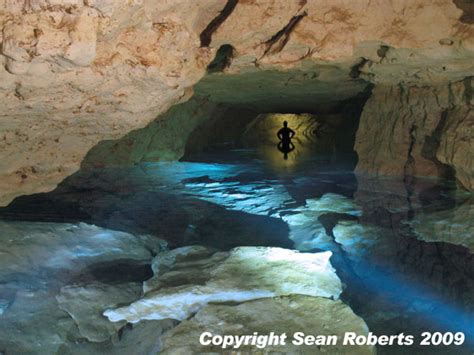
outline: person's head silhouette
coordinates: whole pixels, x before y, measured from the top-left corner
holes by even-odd
[[[284,127],[287,127],[288,126],[288,122],[286,121],[284,121],[283,124]]]

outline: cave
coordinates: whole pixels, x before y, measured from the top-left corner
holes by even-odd
[[[351,2],[210,0],[202,3],[153,1],[37,1],[7,1],[0,15],[2,27],[0,61],[0,99],[3,104],[0,127],[0,354],[193,354],[197,353],[470,354],[474,351],[474,117],[472,88],[474,81],[474,13],[468,1],[387,3],[359,0]]]

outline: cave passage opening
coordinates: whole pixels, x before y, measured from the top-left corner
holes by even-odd
[[[242,115],[236,113],[223,115],[231,118],[207,121],[192,132],[186,145],[184,154],[180,161],[203,161],[212,159],[224,162],[226,158],[235,159],[240,152],[240,159],[259,159],[270,169],[276,172],[297,172],[304,175],[304,170],[310,164],[326,171],[331,169],[352,171],[357,162],[357,155],[353,149],[355,133],[357,128],[358,121],[357,117],[345,117],[341,114],[324,115],[305,113],[266,113]],[[285,147],[284,142],[278,134],[285,124],[294,134]],[[239,120],[232,118],[237,115],[241,116]]]
[[[310,158],[321,167],[337,167],[352,171],[357,163],[357,155],[353,149],[359,121],[364,105],[371,93],[372,84],[364,80],[348,76],[344,70],[330,66],[316,66],[283,72],[271,70],[237,73],[221,73],[232,49],[224,46],[209,67],[209,72],[194,88],[194,94],[188,101],[174,106],[144,128],[131,132],[119,140],[101,142],[92,149],[82,163],[82,169],[124,166],[142,163],[173,161],[200,161],[216,159],[225,162],[224,154],[216,154],[236,150],[254,150],[254,156],[267,162],[274,170],[297,169]],[[289,121],[289,126],[296,128],[295,148],[285,163],[279,158],[277,133],[284,120]],[[235,153],[227,155],[228,159],[235,159]]]
[[[218,159],[224,161],[223,155],[227,153],[229,160],[236,157],[235,151],[240,151],[241,158],[253,158],[262,160],[269,168],[276,172],[299,172],[304,175],[304,168],[311,164],[326,170],[335,169],[353,170],[357,162],[357,155],[354,150],[354,143],[361,113],[365,102],[370,94],[371,86],[362,80],[346,81],[349,90],[338,82],[327,82],[319,80],[321,73],[315,70],[290,73],[265,72],[257,74],[247,73],[234,75],[212,74],[205,77],[195,88],[195,100],[206,100],[216,105],[212,115],[198,124],[189,135],[180,161],[203,161],[207,159]],[[285,122],[296,133],[290,144],[291,148],[286,153],[277,134]]]
[[[62,253],[73,260],[105,254],[103,248],[125,250],[121,263],[135,272],[128,278],[110,279],[112,267],[93,264],[80,279],[102,279],[110,283],[142,280],[150,275],[150,265],[142,262],[157,239],[166,241],[169,249],[199,245],[224,251],[243,246],[278,247],[306,253],[331,252],[330,262],[345,285],[341,298],[378,334],[396,334],[401,323],[406,332],[419,333],[420,329],[472,331],[470,315],[464,312],[474,286],[466,271],[472,266],[472,259],[461,243],[427,242],[419,221],[429,226],[442,220],[449,224],[449,217],[443,216],[454,208],[464,210],[463,196],[442,199],[442,194],[432,181],[425,182],[408,195],[404,185],[392,180],[359,180],[353,172],[357,159],[354,144],[361,113],[373,87],[367,81],[350,77],[336,67],[315,67],[285,72],[265,71],[230,74],[220,72],[216,63],[212,72],[195,85],[193,98],[171,108],[146,127],[132,132],[115,141],[103,141],[93,148],[83,162],[81,170],[66,180],[53,192],[17,198],[9,207],[0,210],[1,222],[23,238],[40,224],[48,241],[50,235],[68,236],[75,230],[87,235],[72,252],[67,246]],[[276,133],[285,120],[296,133],[294,140],[295,148],[285,160],[277,148],[278,140]],[[128,247],[136,240],[145,242],[146,252],[137,247],[139,263],[130,262],[124,257],[137,252]],[[415,196],[420,196],[421,205],[411,203]],[[455,276],[456,285],[446,281]]]

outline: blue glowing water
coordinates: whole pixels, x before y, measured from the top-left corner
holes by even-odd
[[[368,324],[371,330],[380,334],[412,333],[418,336],[424,331],[463,331],[469,344],[474,344],[474,203],[470,194],[460,192],[452,183],[428,179],[417,179],[408,187],[402,179],[354,176],[351,163],[331,162],[328,157],[311,157],[294,165],[275,166],[259,159],[254,151],[238,150],[199,156],[194,161],[182,162],[144,163],[131,168],[80,172],[66,181],[54,192],[17,200],[9,208],[0,210],[0,218],[57,221],[82,221],[113,229],[144,232],[175,242],[175,246],[204,243],[221,248],[228,248],[239,245],[271,245],[289,247],[305,252],[328,250],[333,252],[332,262],[346,287],[342,297]],[[473,353],[471,345],[461,348],[430,348],[429,352]],[[406,349],[384,349],[380,351],[406,353]],[[413,353],[427,351],[414,348]]]
[[[453,224],[469,231],[474,231],[474,219],[468,219],[474,209],[471,196],[453,189],[452,185],[429,179],[418,179],[413,193],[398,179],[374,179],[358,177],[359,185],[350,171],[342,169],[314,169],[311,160],[295,171],[272,171],[261,162],[253,161],[245,164],[239,163],[228,165],[201,163],[209,167],[211,174],[197,174],[192,180],[188,175],[182,188],[182,192],[233,210],[279,218],[289,225],[289,237],[294,243],[294,248],[301,251],[324,250],[340,251],[349,262],[353,277],[357,277],[367,293],[377,297],[376,303],[384,304],[385,311],[379,310],[383,322],[403,331],[410,317],[416,318],[418,328],[452,332],[463,331],[470,342],[474,340],[474,288],[472,268],[449,267],[450,263],[462,265],[465,261],[472,267],[472,257],[474,234],[467,239],[458,239],[456,235],[449,235],[449,227],[429,231],[436,234],[440,243],[428,244],[419,239],[433,240],[433,235],[416,235],[406,226],[419,217],[426,223],[430,217],[437,218],[436,212],[443,210],[451,211],[453,219],[437,220],[437,224],[445,227]],[[321,219],[324,215],[340,217],[331,233]],[[454,221],[458,206],[469,207],[467,219]],[[378,220],[374,208],[384,210],[391,218],[390,225]],[[428,249],[427,255],[410,258],[410,248]],[[457,278],[467,289],[455,291],[459,286],[446,281],[442,278]],[[440,269],[438,276],[432,269],[428,274],[418,266],[424,263]],[[471,248],[470,252],[462,247],[450,250],[450,246],[458,244]],[[341,216],[348,218],[351,222],[343,222]],[[210,179],[201,179],[206,175]],[[391,316],[389,310],[395,310]]]

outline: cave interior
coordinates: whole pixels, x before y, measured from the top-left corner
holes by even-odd
[[[33,339],[41,338],[38,347],[46,351],[55,347],[54,334],[64,338],[59,351],[114,352],[126,351],[138,346],[145,350],[157,349],[157,339],[162,337],[168,349],[184,339],[182,334],[197,334],[203,326],[197,317],[222,311],[225,322],[240,322],[242,304],[257,313],[272,307],[285,309],[288,296],[307,307],[313,307],[325,317],[335,317],[331,307],[351,307],[347,327],[359,330],[361,319],[375,335],[411,333],[419,338],[422,330],[462,332],[473,341],[474,259],[472,255],[472,196],[458,180],[455,171],[432,157],[441,137],[435,135],[425,144],[423,154],[445,173],[434,177],[418,175],[408,156],[406,169],[396,174],[365,174],[357,169],[360,159],[355,141],[384,139],[360,133],[360,121],[375,85],[359,77],[360,62],[349,72],[327,65],[284,71],[262,70],[231,74],[223,73],[233,47],[224,44],[187,101],[174,106],[145,127],[133,131],[119,139],[101,141],[88,152],[79,170],[50,192],[21,196],[0,210],[0,225],[16,238],[9,246],[7,259],[0,299],[0,334],[11,334],[13,330],[27,332],[21,340],[0,338],[3,347],[22,352],[32,351]],[[277,133],[285,120],[295,132],[292,151],[284,153],[279,149]],[[62,318],[63,322],[46,331],[40,324]],[[456,350],[468,354],[473,343],[467,341]],[[192,305],[174,303],[173,299],[184,296]],[[307,291],[298,289],[316,280],[320,283]],[[296,327],[290,320],[282,321],[281,329]],[[378,350],[382,353],[399,350],[395,346]],[[208,301],[198,300],[199,291],[208,295]],[[269,320],[253,329],[265,330]],[[299,274],[308,269],[310,281]]]

